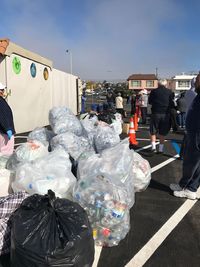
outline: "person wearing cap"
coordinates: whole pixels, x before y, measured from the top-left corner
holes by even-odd
[[[5,87],[6,86],[1,83],[0,84],[0,153],[4,155],[10,155],[13,153],[14,147],[14,138],[15,130],[14,126],[13,117],[12,111],[6,100],[4,99]]]
[[[166,89],[167,81],[168,80],[160,80],[158,83],[158,88],[152,90],[149,96],[149,103],[151,106],[151,112],[150,125],[150,129],[152,152],[156,152],[156,135],[158,134],[160,142],[158,151],[159,153],[163,153],[164,143],[165,137],[168,133],[169,132],[171,127],[170,112],[173,100],[173,94],[171,90],[167,88]]]
[[[186,198],[194,200],[198,197],[196,193],[200,185],[200,118],[199,120],[200,114],[200,74],[198,74],[196,78],[195,85],[195,89],[197,96],[193,100],[188,109],[186,117],[186,131],[187,133],[185,137],[185,146],[183,154],[182,176],[180,180],[177,184],[170,184],[170,188],[173,192],[174,196],[182,198]]]

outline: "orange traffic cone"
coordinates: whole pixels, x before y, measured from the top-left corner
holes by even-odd
[[[130,120],[129,135],[129,139],[130,145],[135,146],[139,145],[138,144],[137,140],[136,139],[136,135],[135,130],[133,117],[131,117]]]
[[[138,117],[136,112],[134,115],[134,121],[135,131],[138,131]]]

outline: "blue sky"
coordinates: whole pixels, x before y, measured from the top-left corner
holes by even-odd
[[[52,60],[55,68],[65,71],[70,72],[70,58],[65,49],[70,49],[73,57],[73,73],[79,76],[83,79],[100,80],[126,79],[130,75],[134,73],[155,73],[156,67],[160,77],[169,77],[181,72],[194,71],[200,71],[199,51],[200,47],[200,35],[198,30],[200,7],[200,1],[194,0],[82,0],[1,0],[1,13],[0,38],[7,37],[13,42],[27,49],[37,53]]]

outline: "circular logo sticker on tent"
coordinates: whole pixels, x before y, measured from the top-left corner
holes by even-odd
[[[47,80],[49,76],[49,73],[47,68],[45,66],[43,73],[44,79]]]
[[[32,63],[30,67],[31,76],[34,78],[35,76],[36,78],[36,67],[35,63]]]
[[[19,74],[21,71],[21,63],[19,58],[18,57],[14,57],[12,63],[13,69],[16,74]]]

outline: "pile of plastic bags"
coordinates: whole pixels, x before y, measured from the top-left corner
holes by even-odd
[[[128,139],[120,141],[120,135],[122,131],[122,122],[120,114],[113,114],[109,124],[99,120],[95,114],[85,116],[81,121],[66,107],[55,107],[49,111],[49,120],[52,131],[45,128],[37,128],[28,135],[28,142],[20,145],[6,163],[7,168],[12,171],[13,177],[11,183],[12,188],[15,193],[19,193],[25,190],[29,195],[40,194],[37,200],[34,196],[29,204],[33,206],[33,209],[37,208],[34,216],[40,218],[40,211],[39,204],[33,205],[33,199],[41,203],[41,214],[48,214],[47,218],[51,218],[50,210],[57,212],[57,206],[50,207],[48,211],[45,206],[49,200],[50,196],[42,197],[50,190],[54,191],[57,197],[64,198],[78,203],[86,211],[88,218],[93,230],[93,236],[97,245],[106,246],[115,246],[124,238],[130,229],[129,214],[130,208],[134,205],[135,197],[135,192],[139,192],[145,190],[150,182],[151,176],[151,169],[149,163],[134,151],[129,149],[129,143]],[[13,233],[16,238],[13,242],[21,245],[30,233],[25,232],[21,240],[17,233],[21,229],[17,228],[17,215],[13,221],[14,228]],[[19,249],[13,252],[13,262],[22,266],[28,266],[28,258],[22,263],[19,256],[24,247],[20,245]],[[62,243],[63,249],[67,243],[63,240],[58,246]],[[53,247],[51,252],[56,251],[56,247]],[[46,264],[45,259],[41,259],[41,262]],[[22,208],[23,213],[27,203]],[[4,159],[2,159],[2,167],[4,164]],[[27,216],[27,222],[31,218]],[[26,218],[24,218],[24,224],[26,224]],[[60,220],[58,215],[57,222]],[[53,200],[54,204],[58,202]],[[29,246],[29,242],[25,244]],[[28,267],[35,266],[34,264]],[[30,238],[30,245],[32,241]]]

